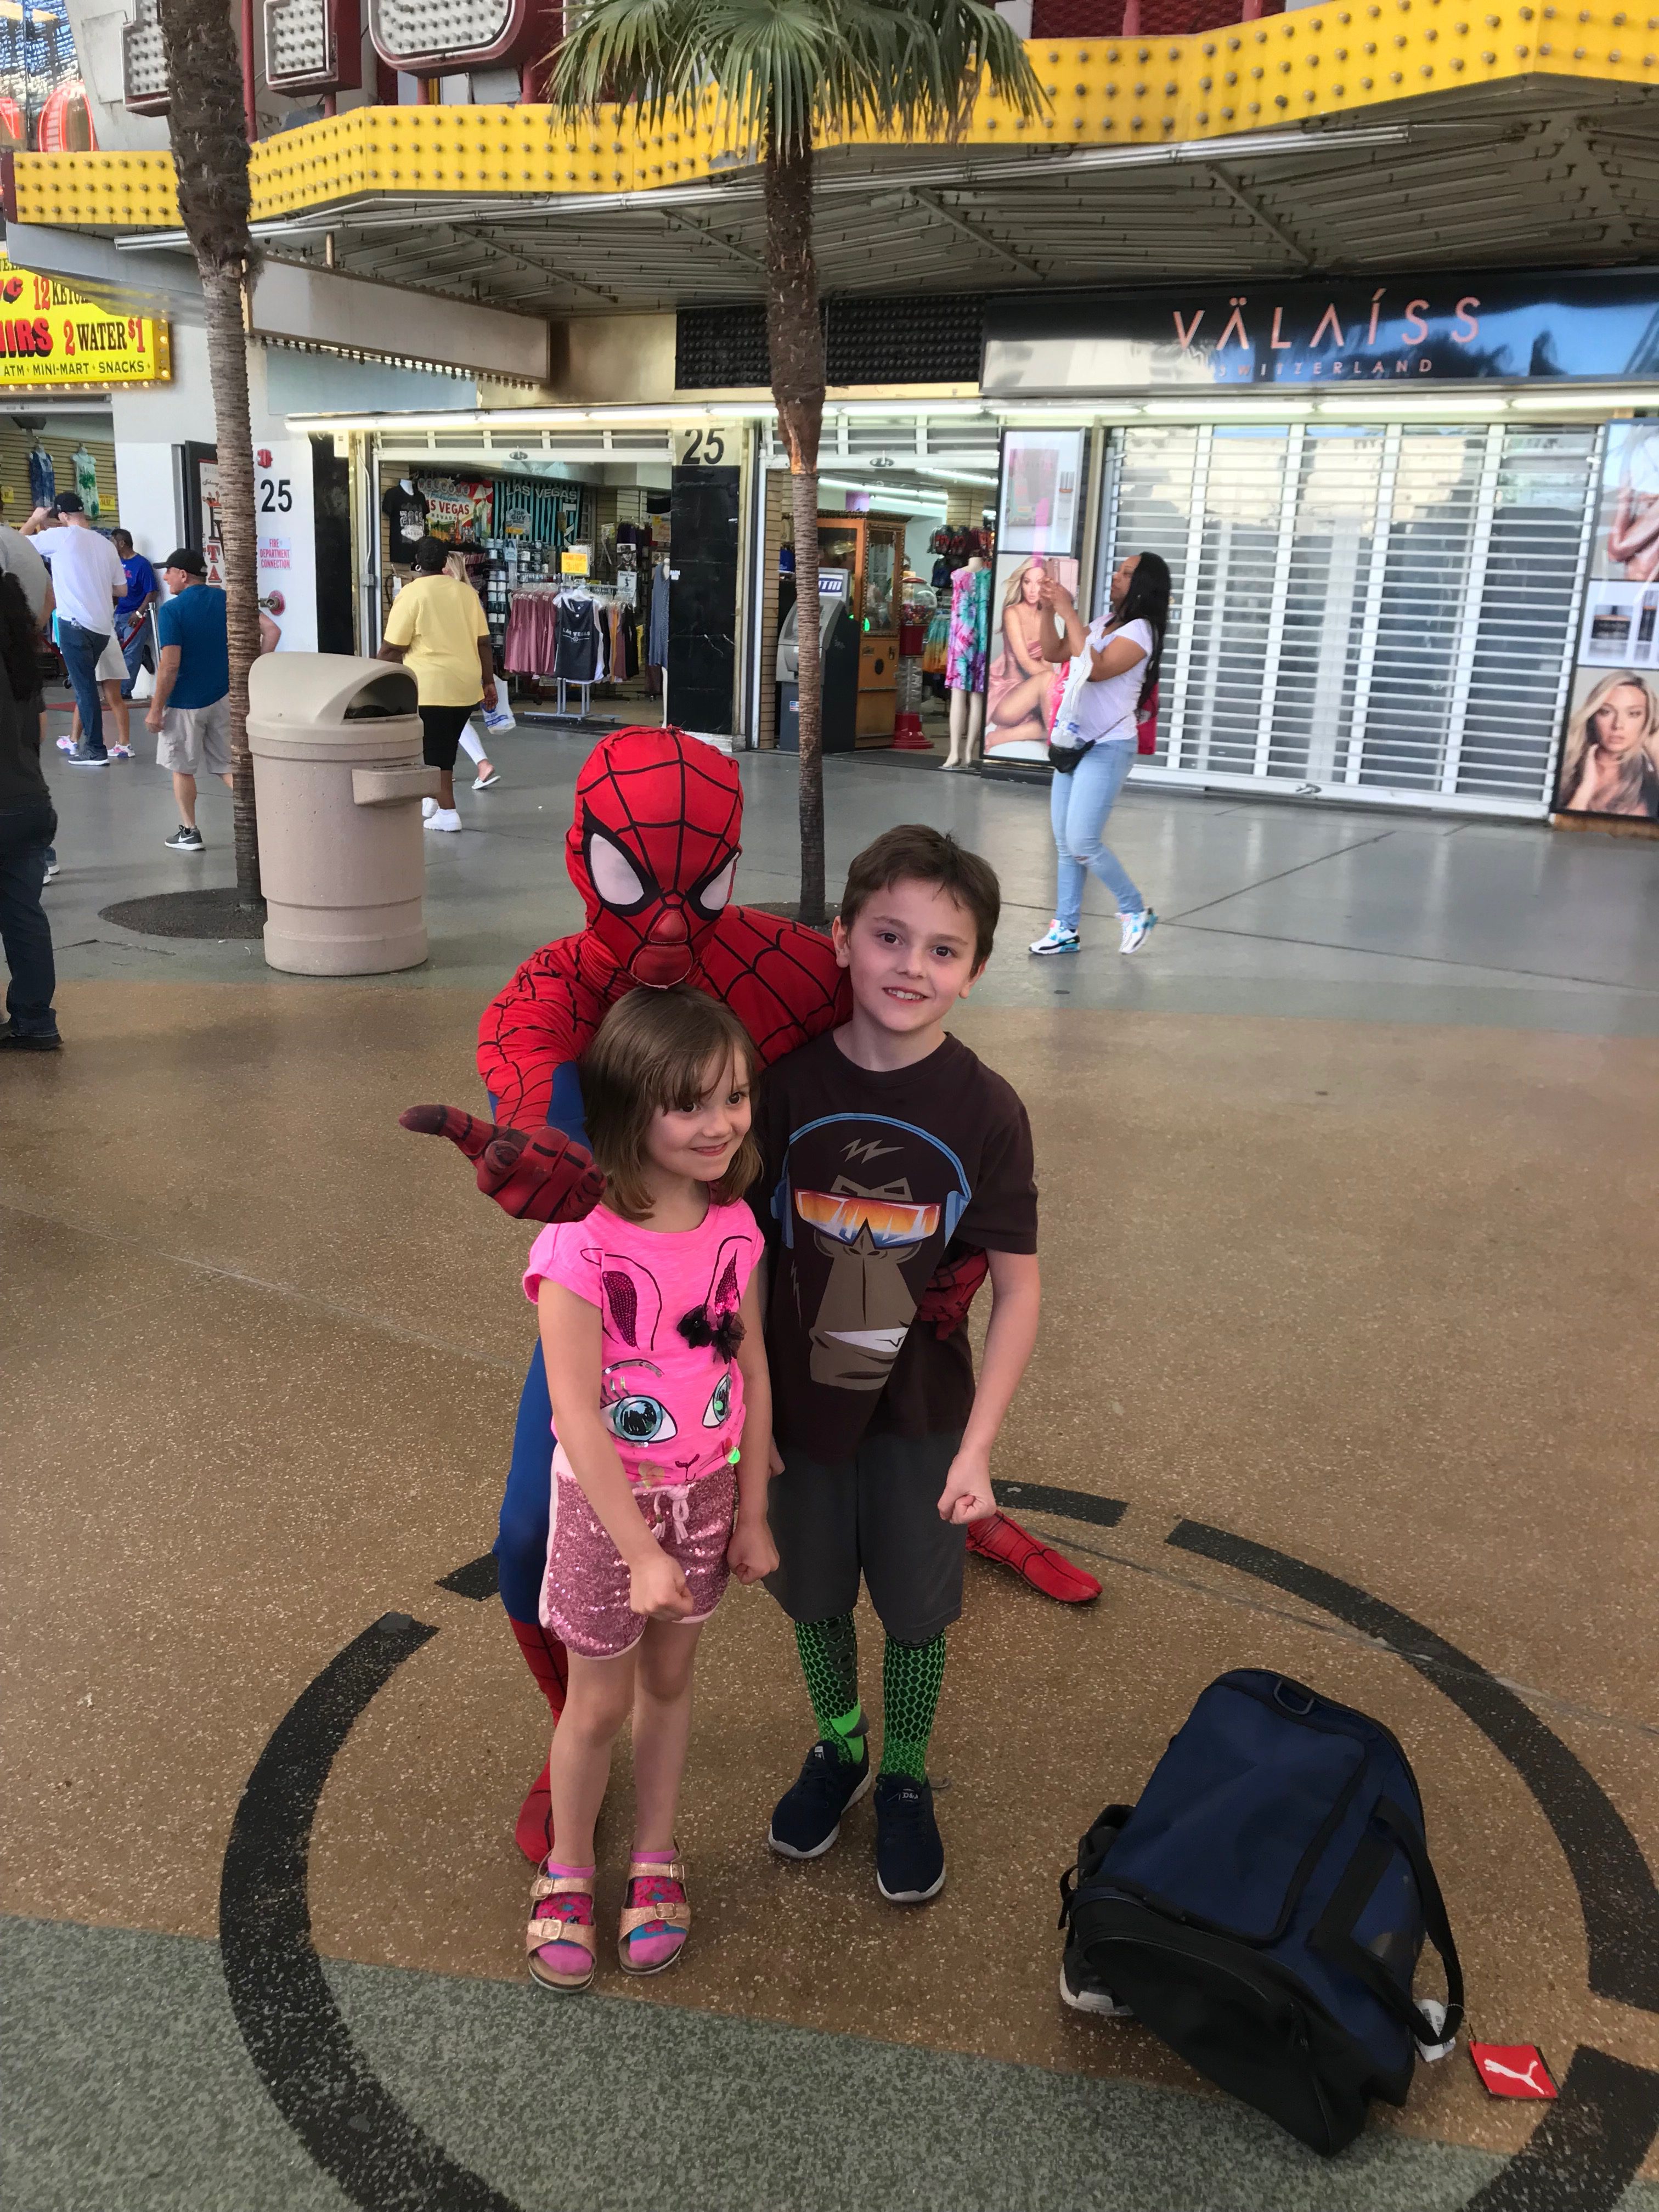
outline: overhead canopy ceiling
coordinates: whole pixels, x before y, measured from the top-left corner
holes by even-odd
[[[822,289],[827,293],[958,292],[1152,280],[1203,274],[1273,275],[1565,263],[1632,263],[1659,255],[1659,93],[1537,77],[1369,110],[1363,119],[1171,146],[941,157],[939,149],[839,152],[821,160],[815,232]],[[543,316],[657,309],[763,295],[763,208],[753,171],[678,191],[535,201],[377,195],[259,225],[270,251],[285,258],[323,258],[340,270]]]

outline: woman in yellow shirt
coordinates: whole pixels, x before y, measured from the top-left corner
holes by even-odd
[[[426,764],[440,770],[439,810],[426,819],[428,829],[454,833],[462,826],[454,802],[453,770],[462,731],[479,707],[495,707],[496,695],[492,647],[483,605],[471,585],[443,573],[449,549],[429,535],[418,542],[410,556],[414,575],[395,600],[387,617],[380,658],[406,665],[416,678]]]

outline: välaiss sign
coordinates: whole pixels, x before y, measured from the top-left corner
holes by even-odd
[[[167,381],[171,377],[169,324],[155,318],[113,313],[52,278],[16,267],[0,253],[0,386],[58,387]]]
[[[1133,293],[1006,297],[987,302],[983,388],[989,392],[1202,385],[1396,384],[1420,378],[1453,380],[1659,377],[1659,271],[1499,274],[1489,278],[1251,285]]]

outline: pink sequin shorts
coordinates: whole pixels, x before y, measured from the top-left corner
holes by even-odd
[[[606,1658],[630,1650],[643,1634],[647,1620],[629,1607],[629,1571],[565,1462],[562,1449],[556,1449],[546,1565],[538,1609],[541,1622],[570,1649],[586,1657]],[[726,1465],[684,1486],[635,1486],[635,1500],[654,1537],[682,1569],[695,1606],[686,1625],[710,1617],[730,1579],[726,1554],[736,1513],[736,1470]]]

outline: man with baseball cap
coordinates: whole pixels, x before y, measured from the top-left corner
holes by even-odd
[[[229,681],[226,593],[207,581],[206,563],[200,550],[185,545],[170,553],[161,571],[170,596],[157,611],[159,664],[145,726],[157,735],[156,765],[170,769],[180,818],[179,827],[165,842],[177,851],[200,853],[205,847],[196,822],[197,779],[205,770],[232,784],[228,700]]]
[[[161,576],[171,595],[156,613],[160,660],[145,726],[157,735],[156,765],[170,769],[180,817],[178,830],[164,842],[172,850],[201,854],[205,847],[196,821],[197,780],[204,771],[219,775],[228,788],[233,783],[228,694],[229,678],[226,593],[208,581],[205,560],[199,550],[186,546],[175,550],[162,565]],[[281,632],[261,611],[260,652],[274,650]]]
[[[37,507],[20,530],[51,562],[52,589],[57,608],[58,642],[79,712],[82,734],[80,744],[65,757],[72,766],[93,768],[108,764],[96,665],[112,635],[114,604],[128,591],[125,572],[112,544],[90,525],[80,495],[67,491],[58,497],[52,508]]]

